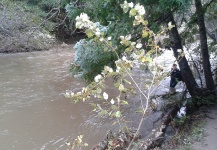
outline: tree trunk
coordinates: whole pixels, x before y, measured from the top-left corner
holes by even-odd
[[[176,26],[169,30],[169,36],[174,55],[179,65],[179,67],[182,73],[183,79],[189,92],[192,95],[190,96],[195,96],[197,95],[197,91],[199,88],[197,84],[190,68],[187,61],[185,56],[181,57],[180,54],[182,54],[178,52],[178,50],[182,50],[180,51],[183,52],[183,49],[180,36],[178,32],[176,24],[174,20],[173,15],[172,15],[167,19],[167,23],[171,22],[173,26],[174,25]]]
[[[215,86],[214,81],[212,77],[210,61],[209,60],[209,56],[207,40],[206,29],[204,21],[204,11],[202,7],[201,0],[195,0],[195,4],[197,17],[197,23],[199,27],[200,41],[201,46],[201,50],[203,65],[204,72],[205,76],[206,86],[208,89],[214,93],[216,92],[215,90]]]

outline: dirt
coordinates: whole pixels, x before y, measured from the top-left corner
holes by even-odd
[[[206,119],[205,117],[206,122],[206,125],[204,127],[204,136],[201,142],[194,142],[192,145],[192,149],[195,150],[216,150],[217,148],[217,143],[216,138],[217,140],[217,105],[214,106],[209,108],[209,110],[206,114]]]

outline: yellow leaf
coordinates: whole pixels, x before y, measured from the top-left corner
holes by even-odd
[[[121,101],[122,105],[128,105],[128,102],[123,100],[122,99],[122,103]]]
[[[86,34],[88,37],[89,38],[93,36],[93,34],[92,30],[86,30],[86,32],[85,30]]]
[[[112,125],[113,125],[117,124],[116,120]]]
[[[124,89],[124,86],[121,84],[120,84],[118,89],[121,91],[125,90]]]
[[[147,26],[148,25],[148,21],[146,20],[144,20],[143,25]]]
[[[124,80],[125,82],[129,84],[131,84],[131,82],[125,79]]]
[[[142,61],[143,63],[147,60],[143,57],[141,61]]]
[[[144,30],[142,34],[142,38],[144,38],[148,36],[150,34],[148,32]]]

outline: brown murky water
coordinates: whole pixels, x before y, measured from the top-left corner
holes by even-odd
[[[79,135],[84,135],[83,141],[90,145],[82,150],[90,150],[95,144],[104,139],[109,129],[114,130],[118,129],[117,126],[111,126],[114,120],[98,117],[92,110],[93,108],[87,103],[80,103],[74,104],[64,97],[63,94],[66,90],[79,91],[85,84],[75,78],[71,77],[69,71],[69,66],[73,58],[73,50],[61,49],[56,48],[55,50],[41,52],[37,52],[0,55],[0,150],[66,150],[66,141],[72,141]],[[137,127],[138,122],[141,118],[141,114],[136,113],[141,104],[140,100],[144,99],[139,94],[128,97],[130,105],[124,109],[126,118],[131,121],[127,124],[131,127]],[[143,138],[150,133],[153,128],[155,121],[161,116],[161,112],[156,112],[146,117],[142,126],[141,130]],[[144,76],[144,73],[138,72],[135,71],[135,77],[142,85],[148,77]],[[114,91],[112,87],[108,87],[107,92],[112,96]]]
[[[82,87],[82,83],[76,79],[71,77],[69,73],[69,66],[73,57],[73,52],[69,50],[52,50],[54,51],[37,52],[14,54],[0,55],[0,150],[36,150],[61,149],[65,150],[66,148],[65,142],[68,140],[71,141],[79,135],[84,135],[84,142],[86,142],[90,145],[88,149],[99,141],[104,138],[106,133],[110,127],[110,121],[99,118],[93,113],[91,111],[92,109],[89,104],[83,103],[74,104],[64,97],[63,94],[66,90],[78,90]]]

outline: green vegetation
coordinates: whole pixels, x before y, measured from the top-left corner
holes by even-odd
[[[113,57],[115,57],[116,56],[112,53],[108,51],[104,51],[101,49],[105,49],[105,46],[101,45],[97,43],[92,40],[87,40],[83,39],[76,43],[77,44],[73,47],[76,51],[74,62],[71,67],[71,71],[78,76],[86,81],[92,81],[96,75],[97,75],[103,70],[104,66],[109,64],[110,63],[109,67],[114,67],[114,62],[111,61]]]
[[[216,104],[217,100],[216,102],[216,97],[210,94],[210,95],[203,96],[194,98],[192,99],[194,100],[190,99],[189,100],[189,104],[192,106],[197,106],[198,107],[203,106],[207,106]]]
[[[131,38],[135,40],[138,39],[139,31],[141,27],[138,28],[133,26],[133,17],[129,17],[128,15],[124,13],[120,5],[122,1],[105,1],[97,0],[92,2],[88,1],[84,1],[83,3],[74,4],[72,3],[66,5],[66,11],[69,18],[73,21],[75,20],[76,16],[83,12],[87,13],[93,21],[98,22],[98,24],[105,27],[107,31],[103,31],[105,38],[108,34],[112,39],[112,45],[117,47],[117,52],[122,58],[125,47],[119,43],[119,37],[122,35],[126,35],[132,32]],[[104,50],[106,54],[102,55],[96,55],[95,58],[91,55],[85,55],[85,59],[82,55],[75,56],[75,60],[71,70],[72,70],[74,74],[78,73],[81,78],[87,81],[93,81],[93,78],[102,70],[105,65],[109,66],[115,69],[114,63],[118,58],[110,51],[110,47],[106,50]],[[88,60],[89,65],[85,65],[80,66],[80,63],[75,62],[79,59],[80,60]],[[88,54],[90,50],[84,46],[84,48],[79,47],[75,47],[75,51],[82,51],[84,49],[88,50],[84,53]],[[99,68],[95,68],[98,66],[95,64],[97,59],[99,64],[100,64]],[[86,9],[81,9],[83,8],[78,5],[84,5]],[[93,47],[100,44],[95,43]],[[93,43],[97,41],[93,40],[90,42]],[[91,40],[95,37],[90,37]],[[102,46],[101,49],[105,49]],[[78,65],[79,67],[81,69],[78,69]],[[89,63],[93,62],[93,64]]]
[[[186,58],[183,54],[183,46],[188,46],[187,41],[196,42],[195,35],[202,34],[205,32],[199,32],[197,27],[198,23],[196,20],[197,12],[201,12],[203,11],[198,11],[192,15],[190,13],[192,5],[191,1],[185,0],[172,0],[168,1],[164,0],[159,0],[151,1],[147,0],[145,1],[140,1],[139,0],[140,4],[144,4],[146,15],[145,14],[146,23],[153,33],[157,33],[161,29],[165,27],[168,22],[172,22],[172,24],[176,24],[169,34],[169,32],[166,34],[170,35],[169,39],[169,46],[173,47],[174,54],[184,77],[185,83],[189,91],[192,96],[197,96],[198,90],[198,86],[193,75]],[[128,6],[122,10],[121,4],[126,2],[123,0],[119,1],[109,0],[101,1],[95,0],[90,2],[90,1],[83,0],[82,2],[69,3],[69,1],[65,1],[66,11],[70,20],[74,23],[76,16],[82,12],[87,13],[93,21],[98,22],[102,25],[106,26],[108,30],[106,34],[112,37],[113,41],[113,46],[117,47],[117,52],[120,58],[124,55],[128,55],[126,51],[123,53],[125,48],[131,49],[131,46],[123,46],[118,42],[121,35],[126,35],[130,33],[132,39],[136,41],[137,40],[142,40],[143,47],[146,53],[152,49],[148,45],[150,32],[146,31],[140,35],[141,30],[142,26],[140,25],[135,27],[132,22],[133,17],[128,17],[128,15],[123,12],[130,6]],[[214,83],[211,76],[211,71],[210,66],[209,57],[207,54],[202,56],[203,60],[203,64],[205,72],[207,88],[211,91],[214,91]],[[76,74],[76,69],[80,77],[91,82],[96,74],[91,74],[91,70],[88,74],[91,76],[82,77],[81,70],[78,70],[75,68],[73,73]],[[215,1],[211,1],[203,6],[204,7],[200,9],[208,10],[207,8],[211,7],[212,9],[211,13],[216,11],[212,4],[216,5]],[[208,49],[205,44],[207,43],[205,39],[201,39],[201,43],[204,43],[199,53],[204,53],[208,53]],[[108,61],[102,61],[106,64],[103,65],[108,65],[112,62],[116,61],[118,57],[113,57]],[[210,22],[214,20],[211,14],[210,9],[205,15],[213,19],[206,20]],[[208,47],[213,50],[215,43],[215,39]],[[159,44],[168,44],[161,40],[160,40]],[[75,65],[77,68],[80,64],[76,64],[72,66],[72,69]],[[83,68],[86,74],[88,69]],[[199,45],[194,49],[200,49]],[[204,15],[200,13],[199,18]],[[208,31],[209,27],[203,30]],[[211,32],[215,34],[213,28]],[[89,37],[89,39],[93,39],[95,37]],[[181,31],[179,35],[178,29]],[[182,52],[178,52],[181,48]],[[195,50],[197,51],[197,56],[199,50]],[[180,57],[181,53],[183,57]],[[88,58],[89,60],[93,58]]]
[[[87,100],[92,96],[98,99],[104,99],[107,105],[104,109],[100,104],[92,104],[97,111],[101,114],[116,118],[121,128],[123,120],[123,111],[122,102],[127,105],[127,101],[121,99],[124,93],[130,89],[126,83],[133,84],[137,91],[141,96],[141,108],[140,112],[142,115],[141,120],[135,135],[137,135],[141,127],[141,123],[149,107],[150,95],[153,91],[151,90],[153,85],[159,83],[160,77],[162,77],[160,64],[156,64],[153,60],[158,54],[163,53],[158,45],[157,39],[162,38],[164,34],[169,36],[171,48],[182,72],[183,79],[188,91],[192,97],[192,105],[197,107],[202,105],[213,104],[214,96],[208,97],[216,94],[211,74],[211,69],[209,59],[206,36],[203,18],[204,14],[202,10],[210,4],[202,6],[200,0],[195,0],[195,7],[197,11],[193,15],[189,14],[185,15],[187,11],[192,7],[190,1],[184,0],[168,0],[141,1],[139,5],[122,0],[118,1],[113,0],[97,1],[93,1],[92,5],[88,5],[90,2],[85,0],[79,3],[70,3],[66,5],[66,11],[74,23],[79,30],[86,33],[87,39],[77,43],[75,47],[76,51],[75,58],[71,71],[87,81],[93,81],[80,92],[75,93],[72,91],[66,93],[65,96],[77,102]],[[184,51],[180,33],[181,28],[183,35],[188,36],[187,32],[191,31],[191,29],[195,30],[194,33],[200,35],[201,50],[203,61],[203,66],[206,81],[207,89],[203,87],[199,87],[193,75]],[[149,67],[151,73],[150,75],[151,83],[145,82],[142,86],[148,89],[146,94],[141,88],[132,76],[131,71],[134,65],[141,65]],[[106,82],[106,78],[117,76],[120,78],[113,83],[119,94],[115,98],[109,99],[110,96],[105,92]],[[189,117],[185,116],[175,122],[180,126],[184,126]],[[106,31],[102,31],[97,24],[108,29]],[[132,147],[133,139],[129,144],[128,149]],[[125,82],[127,75],[130,81]],[[207,96],[204,91],[209,91]],[[197,26],[201,27],[199,32]],[[140,5],[144,3],[144,7]]]

